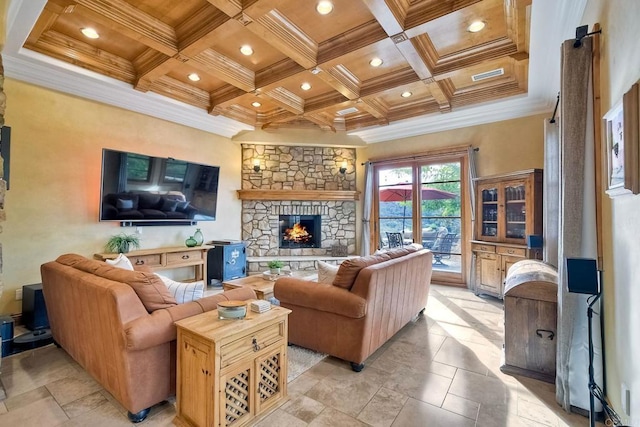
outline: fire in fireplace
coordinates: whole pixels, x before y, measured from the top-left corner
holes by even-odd
[[[321,228],[321,219],[320,215],[280,215],[280,248],[285,248],[289,249],[298,248],[316,248],[320,247]]]

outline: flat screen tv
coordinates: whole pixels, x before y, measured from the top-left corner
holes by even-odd
[[[219,167],[189,162],[172,158],[154,157],[142,154],[103,149],[101,196],[100,211],[100,221],[117,221],[124,225],[188,225],[203,221],[212,221],[216,219]]]

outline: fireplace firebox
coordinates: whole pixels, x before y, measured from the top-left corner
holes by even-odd
[[[321,215],[279,215],[280,233],[280,248],[290,249],[305,248],[321,248]]]

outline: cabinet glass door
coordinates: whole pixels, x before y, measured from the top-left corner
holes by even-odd
[[[505,235],[506,239],[524,239],[526,231],[526,193],[524,183],[506,184],[503,189],[504,193],[505,207],[504,225]]]
[[[481,237],[498,237],[498,200],[499,192],[497,187],[487,187],[481,189],[482,207],[482,216]]]

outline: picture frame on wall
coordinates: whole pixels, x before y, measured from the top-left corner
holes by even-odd
[[[639,117],[640,85],[636,83],[624,95],[622,99],[604,116],[604,127],[606,144],[607,174],[607,194],[612,197],[628,194],[638,194],[640,190],[640,150],[639,145],[640,123]]]

